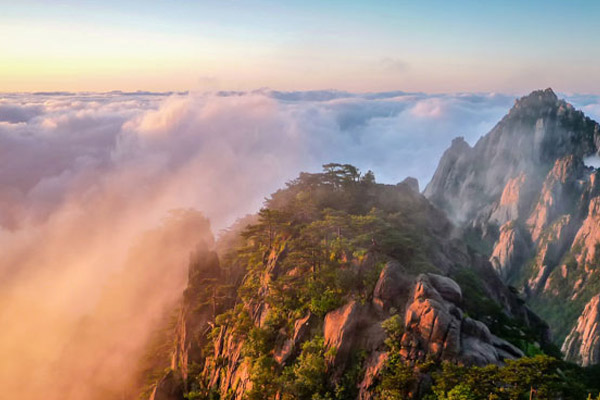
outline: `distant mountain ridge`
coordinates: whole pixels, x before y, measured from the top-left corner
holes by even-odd
[[[584,164],[585,157],[597,154],[600,146],[600,125],[563,100],[559,100],[551,88],[534,92],[516,101],[514,106],[504,118],[472,147],[458,137],[444,154],[432,179],[424,193],[436,206],[443,210],[462,228],[464,236],[482,253],[488,255],[498,274],[508,283],[522,290],[535,310],[548,321],[567,359],[585,365],[600,363],[600,339],[593,327],[598,318],[592,298],[600,292],[600,253],[595,252],[600,240],[600,190],[598,170]]]

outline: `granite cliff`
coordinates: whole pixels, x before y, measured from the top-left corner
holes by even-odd
[[[599,255],[596,251],[600,238],[600,188],[598,184],[598,170],[586,164],[586,160],[597,155],[600,142],[600,126],[564,100],[559,100],[551,89],[534,92],[516,101],[514,106],[504,118],[471,148],[462,138],[455,139],[442,158],[432,180],[423,193],[462,229],[462,236],[482,254],[486,255],[505,283],[514,286],[522,292],[534,310],[549,322],[555,338],[567,359],[586,365],[597,362],[599,341],[594,326],[596,316],[593,298],[600,293]]]

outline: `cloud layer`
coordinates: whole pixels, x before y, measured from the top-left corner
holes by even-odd
[[[512,105],[514,97],[498,94],[431,95],[397,92],[358,94],[334,91],[284,92],[261,90],[252,92],[223,92],[208,94],[177,94],[129,93],[85,94],[55,93],[3,95],[0,99],[0,247],[0,327],[0,386],[16,399],[34,399],[43,390],[48,400],[111,398],[110,382],[126,385],[128,374],[161,313],[173,304],[184,284],[187,254],[198,241],[206,240],[202,219],[194,212],[178,213],[176,218],[164,219],[172,209],[196,209],[208,216],[216,229],[225,227],[240,216],[258,210],[264,197],[304,170],[317,172],[325,162],[353,163],[364,171],[372,169],[379,181],[394,183],[413,175],[424,185],[429,180],[440,156],[454,136],[463,136],[472,144],[492,127]],[[598,96],[570,96],[571,100],[595,118],[600,112]],[[180,245],[160,247],[149,236],[169,239]],[[108,352],[121,354],[117,357],[100,356]],[[70,354],[75,342],[78,356]]]

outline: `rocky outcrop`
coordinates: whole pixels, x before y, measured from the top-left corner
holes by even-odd
[[[171,370],[157,382],[151,399],[158,400],[183,400],[183,394],[189,390],[190,373],[197,374],[199,368],[205,367],[208,362],[206,349],[211,343],[210,333],[214,325],[214,320],[216,316],[232,306],[232,288],[224,291],[218,283],[224,281],[224,276],[217,253],[206,245],[202,243],[191,256],[188,274],[188,285],[183,294],[181,305],[174,331],[174,344],[171,359]],[[219,346],[214,346],[221,352],[224,348],[223,341],[216,340]],[[227,347],[226,353],[235,357],[236,352]]]
[[[402,339],[402,347],[401,354],[409,360],[422,361],[428,357],[437,360],[448,360],[477,365],[485,365],[491,363],[501,364],[505,359],[514,359],[524,355],[521,351],[509,343],[493,335],[484,323],[465,317],[460,307],[462,296],[460,288],[454,281],[449,278],[433,274],[427,274],[418,276],[413,292],[412,300],[407,306],[405,318],[405,333]]]
[[[329,361],[331,364],[339,366],[346,361],[353,346],[356,336],[357,327],[360,322],[361,318],[362,307],[356,301],[352,301],[338,309],[330,312],[325,316],[324,325],[324,338],[326,347],[335,349],[334,354]]]
[[[244,359],[242,352],[244,342],[238,337],[233,329],[228,327],[221,327],[218,336],[213,341],[214,350],[213,356],[206,359],[202,375],[213,392],[219,393],[222,398],[230,398],[241,399],[246,392],[251,389],[252,385],[249,374],[249,366]]]
[[[398,184],[401,185],[405,185],[407,186],[415,192],[418,193],[420,192],[419,185],[419,183],[417,179],[413,177],[408,177],[403,180],[403,181]]]
[[[461,202],[471,197],[471,188],[467,185],[462,184],[463,178],[461,172],[465,169],[471,155],[472,149],[463,137],[456,137],[452,142],[450,147],[445,151],[433,176],[431,181],[426,187],[423,193],[427,197],[435,204],[439,206],[445,204],[441,209],[445,211],[452,211],[447,213],[461,221],[467,218],[466,214],[472,206]],[[468,179],[474,179],[473,176]]]
[[[374,289],[373,298],[373,303],[380,311],[390,311],[391,308],[400,309],[404,307],[409,295],[409,289],[412,283],[410,278],[400,263],[395,261],[387,262],[382,270]]]
[[[171,362],[171,369],[180,371],[183,381],[187,379],[189,366],[193,364],[201,364],[204,360],[203,348],[208,342],[207,335],[211,328],[210,323],[219,312],[223,309],[223,305],[217,305],[217,293],[207,292],[207,283],[221,279],[221,272],[219,260],[216,253],[205,248],[200,248],[192,255],[189,269],[188,286],[183,295],[182,307],[179,315],[175,333],[176,343]]]
[[[545,305],[539,309],[543,317],[547,318],[559,338],[573,329],[578,315],[560,313],[563,318],[556,318],[566,301],[589,301],[598,292],[587,283],[594,281],[592,277],[600,273],[594,267],[597,245],[600,241],[598,209],[600,190],[597,177],[598,171],[584,165],[584,157],[598,153],[600,141],[600,126],[554,94],[551,89],[534,92],[518,100],[506,116],[471,148],[453,143],[440,162],[434,177],[425,190],[425,195],[460,225],[472,242],[478,243],[477,250],[484,252],[504,282],[517,286],[534,305]]]
[[[375,386],[389,356],[388,352],[382,351],[376,351],[370,355],[365,364],[365,371],[364,376],[359,385],[359,393],[358,400],[373,400],[373,395],[372,393]]]
[[[573,239],[573,227],[571,223],[572,219],[570,215],[563,215],[555,220],[553,224],[545,229],[543,236],[537,241],[537,251],[534,258],[533,267],[534,274],[528,279],[526,288],[529,293],[533,292],[536,293],[546,286],[549,275],[558,265],[563,255],[569,248]]]
[[[577,261],[581,264],[589,263],[597,256],[596,252],[598,243],[600,245],[600,197],[596,197],[590,200],[588,214],[577,233],[574,240],[574,244],[580,249]]]
[[[576,195],[580,190],[578,179],[582,174],[584,166],[581,159],[576,159],[572,154],[563,158],[557,160],[544,181],[539,199],[533,211],[527,220],[532,240],[536,243],[540,238],[544,229],[558,216],[568,212],[573,209],[577,197]]]
[[[275,351],[274,358],[280,365],[284,365],[287,360],[300,348],[300,346],[309,336],[311,328],[315,323],[317,318],[309,311],[305,317],[297,320],[294,324],[294,331],[292,337],[288,339],[286,339],[282,346]]]
[[[600,134],[598,125],[564,101],[558,99],[551,89],[536,91],[529,95],[518,100],[508,114],[486,135],[479,140],[472,149],[461,138],[455,139],[440,161],[434,176],[423,192],[430,200],[448,213],[455,221],[463,223],[475,220],[482,215],[490,215],[493,204],[500,204],[503,193],[506,191],[505,204],[509,201],[517,186],[519,187],[519,202],[530,196],[534,197],[541,192],[536,189],[557,160],[563,157],[571,156],[580,161],[584,156],[596,152]],[[524,178],[528,184],[524,187],[518,184]],[[526,189],[526,194],[520,188]]]
[[[561,350],[567,360],[586,366],[600,363],[600,295],[595,295],[588,303],[578,320],[576,325],[571,331],[565,340]]]
[[[374,312],[373,306],[368,304],[362,306],[359,302],[352,300],[343,306],[328,313],[324,318],[323,331],[323,335],[326,348],[333,350],[328,362],[334,371],[333,378],[338,379],[346,367],[352,352],[362,349],[370,353],[382,347],[385,337],[385,332],[381,326],[382,316]]]
[[[521,173],[515,177],[508,180],[503,190],[498,204],[495,208],[490,216],[489,220],[499,225],[505,224],[518,218],[522,207],[523,194],[527,192],[527,188],[525,187],[526,175]]]

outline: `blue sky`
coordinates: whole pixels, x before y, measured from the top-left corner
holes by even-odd
[[[565,92],[600,92],[600,59],[595,43],[600,35],[600,1],[505,1],[499,2],[449,1],[285,1],[233,0],[229,1],[72,1],[49,2],[35,1],[4,2],[0,19],[0,47],[4,60],[0,73],[0,91],[57,90],[178,90],[249,89],[266,86],[283,90],[332,88],[357,91],[377,91],[391,89],[432,92],[489,91],[523,93],[536,88],[550,86]]]

